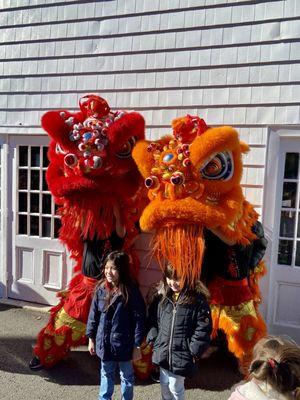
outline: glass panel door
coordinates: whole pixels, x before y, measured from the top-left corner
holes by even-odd
[[[269,246],[270,258],[267,265],[269,280],[268,284],[269,294],[267,301],[268,313],[267,317],[269,333],[274,334],[287,334],[300,343],[300,311],[299,307],[300,287],[300,189],[300,132],[282,130],[276,138],[276,132],[272,132],[273,141],[270,137],[270,144],[269,153],[267,173],[267,181],[265,186],[266,196],[265,206],[267,216],[274,215],[267,222],[267,232],[271,232]]]
[[[17,230],[18,234],[23,235],[33,236],[41,238],[57,238],[60,224],[59,218],[55,213],[55,208],[54,201],[48,189],[46,179],[46,172],[48,164],[47,153],[47,146],[18,146],[18,156],[17,186],[18,190],[17,209],[18,216],[17,221]]]
[[[46,304],[57,304],[56,292],[65,287],[72,274],[72,265],[66,254],[66,250],[57,239],[61,219],[56,214],[54,201],[48,189],[46,179],[46,172],[48,164],[47,153],[49,137],[45,136],[22,136],[10,137],[9,169],[11,176],[7,181],[11,183],[13,220],[11,238],[12,253],[11,282],[9,290],[9,297],[29,301]]]
[[[282,194],[280,214],[280,224],[278,246],[278,263],[280,266],[295,267],[300,267],[300,220],[299,216],[300,210],[300,193],[299,189],[300,175],[300,152],[285,152],[284,172],[282,186]]]

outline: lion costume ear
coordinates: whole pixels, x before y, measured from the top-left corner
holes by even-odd
[[[71,141],[69,137],[70,136],[70,132],[74,123],[82,122],[82,112],[73,114],[65,110],[59,110],[57,111],[51,111],[47,112],[43,115],[41,119],[41,123],[43,128],[55,142],[61,145],[64,150],[72,151],[76,151],[77,147],[76,143]],[[68,125],[68,120],[70,122]]]
[[[149,146],[150,142],[145,140],[139,140],[133,149],[132,156],[141,174],[144,178],[148,177],[151,173],[151,169],[153,166],[153,157],[152,153],[147,150],[148,146]]]
[[[250,150],[250,148],[248,144],[242,141],[240,141],[240,144],[241,152],[244,154],[248,153]]]

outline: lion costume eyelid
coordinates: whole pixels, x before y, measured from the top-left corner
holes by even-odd
[[[56,143],[56,145],[55,150],[57,154],[64,154],[64,155],[68,153],[68,151],[63,149],[63,147],[58,143]]]
[[[201,166],[199,166],[200,171],[201,170],[204,169],[211,160],[215,158],[218,153],[214,153],[204,161],[204,164],[203,162]]]
[[[223,127],[212,128],[208,129],[205,133],[197,137],[193,141],[190,146],[190,158],[193,165],[198,166],[202,164],[212,153],[216,154],[221,152],[228,151],[235,152],[236,150],[240,151],[241,147],[237,131],[233,128],[228,126],[221,126]],[[226,148],[224,148],[224,144],[226,144]]]

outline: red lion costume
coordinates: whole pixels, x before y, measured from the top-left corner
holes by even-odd
[[[83,253],[85,245],[91,246],[101,253],[97,262],[101,262],[108,251],[115,249],[112,243],[115,226],[119,218],[126,231],[126,237],[118,245],[132,256],[133,273],[137,273],[138,261],[132,250],[132,239],[137,235],[138,231],[135,225],[139,218],[142,204],[142,188],[140,175],[131,156],[131,151],[136,140],[143,139],[145,125],[143,117],[135,112],[111,111],[106,101],[95,95],[88,95],[80,99],[80,112],[73,114],[65,110],[47,112],[42,118],[42,126],[52,139],[49,147],[48,156],[50,162],[46,177],[49,188],[59,206],[62,226],[59,235],[60,240],[66,245],[71,257],[75,262],[74,275],[69,284],[68,290],[59,294],[60,300],[59,304],[51,309],[50,322],[39,332],[37,344],[34,349],[35,359],[40,361],[41,365],[48,368],[53,366],[63,358],[70,348],[86,343],[85,329],[96,280],[94,276],[85,276],[81,271],[84,262]],[[99,271],[101,275],[101,265],[97,265]],[[35,370],[35,363],[29,365]],[[119,210],[116,216],[115,209]]]

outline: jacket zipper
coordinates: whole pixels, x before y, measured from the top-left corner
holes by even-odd
[[[177,302],[175,305],[169,298],[168,300],[172,303],[173,307],[173,313],[172,318],[171,331],[169,347],[169,365],[172,371],[172,347],[174,326],[177,309]]]

